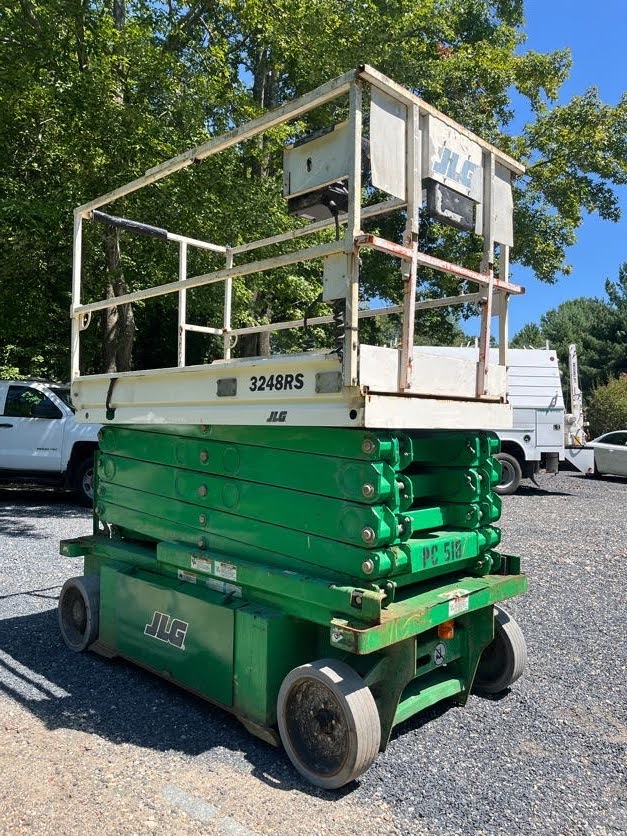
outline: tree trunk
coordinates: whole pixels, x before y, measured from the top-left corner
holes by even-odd
[[[262,333],[240,335],[237,343],[236,354],[241,357],[264,356],[271,356],[270,332],[260,332]],[[271,302],[266,295],[264,288],[260,288],[255,291],[251,300],[250,307],[253,314],[270,321],[272,316]]]
[[[134,315],[130,303],[105,310],[103,341],[103,355],[105,371],[109,373],[131,370],[135,332]],[[124,276],[121,259],[120,240],[120,229],[105,225],[104,242],[105,264],[107,279],[106,297],[111,298],[121,296],[129,292]],[[115,49],[116,57],[115,69],[116,83],[112,93],[114,100],[117,104],[124,105],[124,76],[122,62],[123,45],[117,45]],[[126,13],[125,0],[111,0],[111,12],[115,28],[120,32],[124,32]]]
[[[263,110],[275,108],[279,103],[279,93],[276,70],[272,67],[272,60],[269,48],[264,45],[257,48],[255,65],[253,69],[253,84],[252,91],[253,99]],[[268,155],[264,153],[265,143],[264,136],[260,135],[257,140],[259,151],[259,157],[252,160],[252,172],[254,177],[263,177],[268,175],[269,161]]]
[[[279,104],[277,76],[272,66],[270,50],[266,45],[259,45],[256,51],[256,58],[253,70],[253,99],[262,109],[271,109]],[[237,346],[237,355],[242,357],[261,356],[271,356],[270,332],[263,332],[256,334],[240,335]],[[263,178],[269,175],[269,156],[265,151],[264,136],[257,137],[258,153],[251,159],[251,171],[254,178]],[[255,318],[271,320],[271,303],[262,286],[253,296],[251,303],[251,312]]]
[[[103,333],[103,365],[105,373],[117,372],[116,355],[117,323],[118,319],[118,308],[112,307],[104,310]],[[111,282],[107,282],[106,293],[106,299],[112,299],[115,295],[113,285]],[[106,237],[105,239],[105,254],[106,252]],[[105,261],[107,261],[106,253],[105,255]]]
[[[241,335],[238,340],[237,348],[238,348],[237,354],[242,357],[253,357],[270,356],[271,352],[270,339],[270,332],[261,332],[263,333]]]
[[[85,21],[88,9],[87,6],[88,0],[77,0],[74,13],[75,31],[77,61],[79,69],[82,73],[87,68],[88,62],[87,51],[85,39]]]
[[[106,308],[105,313],[103,343],[103,350],[105,371],[109,373],[131,370],[135,331],[134,316],[131,304],[125,304],[114,308]],[[112,298],[128,293],[128,288],[125,281],[121,261],[119,231],[117,227],[106,226],[104,239],[105,261],[107,277],[106,298]]]

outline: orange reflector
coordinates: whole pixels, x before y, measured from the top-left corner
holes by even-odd
[[[450,620],[440,624],[438,627],[438,638],[446,640],[454,638],[454,620]]]

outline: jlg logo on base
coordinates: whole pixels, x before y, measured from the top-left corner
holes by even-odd
[[[181,620],[174,618],[165,613],[155,611],[152,618],[152,622],[145,626],[144,634],[167,643],[184,651],[184,642],[189,624]]]

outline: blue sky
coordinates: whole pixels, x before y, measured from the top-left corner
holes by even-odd
[[[603,0],[590,4],[568,0],[525,0],[525,10],[527,41],[521,51],[528,49],[545,52],[566,47],[570,48],[573,62],[570,77],[563,86],[559,101],[564,103],[592,86],[597,86],[604,101],[614,106],[627,86],[627,78],[625,54],[627,50],[627,0]],[[587,216],[578,231],[578,241],[567,253],[567,262],[574,268],[569,276],[561,277],[555,285],[547,285],[535,279],[532,272],[517,265],[512,265],[512,280],[526,287],[526,296],[512,299],[510,306],[510,336],[514,335],[526,322],[538,322],[541,314],[568,299],[583,296],[605,297],[604,286],[606,278],[616,279],[621,262],[627,261],[627,186],[618,190],[624,217],[617,223],[603,221],[596,216]]]

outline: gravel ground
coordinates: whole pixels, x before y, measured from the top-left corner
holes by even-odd
[[[368,834],[372,833],[483,834],[623,834],[627,832],[627,585],[626,479],[587,480],[577,475],[564,474],[504,500],[502,550],[522,555],[530,586],[528,594],[508,605],[528,638],[529,663],[526,675],[501,699],[472,698],[465,708],[436,709],[397,728],[391,745],[361,780],[335,794],[313,789],[298,778],[284,755],[250,736],[232,717],[131,665],[86,654],[72,656],[63,648],[56,625],[56,600],[62,580],[79,572],[79,563],[58,557],[58,540],[90,532],[90,515],[55,492],[0,488],[0,833],[207,834]]]

